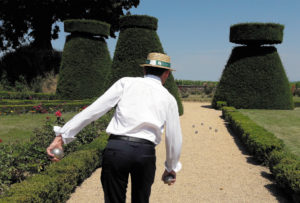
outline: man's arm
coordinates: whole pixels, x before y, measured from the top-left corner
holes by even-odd
[[[182,137],[178,109],[177,104],[175,98],[174,101],[170,104],[167,115],[166,126],[166,138],[165,142],[166,146],[166,152],[165,171],[163,177],[166,175],[171,174],[175,177],[173,183],[175,183],[176,179],[176,174],[180,169],[181,171],[181,164],[179,161],[181,151],[182,141]]]
[[[121,78],[120,80],[110,87],[105,93],[89,106],[85,109],[76,115],[62,127],[56,126],[55,125],[53,129],[57,136],[49,146],[47,149],[48,156],[54,157],[51,151],[54,147],[62,148],[62,144],[67,144],[74,140],[77,133],[93,121],[94,121],[101,117],[118,103],[122,95],[123,89],[123,82]]]

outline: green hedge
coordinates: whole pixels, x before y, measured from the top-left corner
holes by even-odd
[[[279,56],[275,47],[235,47],[232,51],[232,53],[223,71],[222,76],[218,85],[211,105],[216,109],[216,101],[226,101],[229,106],[233,106],[237,108],[252,109],[293,109],[294,105],[292,95],[289,86],[289,82]]]
[[[47,93],[43,93],[25,92],[14,92],[4,91],[0,91],[0,100],[5,99],[21,99],[38,100],[52,100],[57,98],[55,94]]]
[[[57,94],[60,99],[84,99],[89,98],[98,97],[104,93],[106,89],[108,76],[110,72],[111,64],[111,60],[105,40],[102,38],[90,37],[82,35],[71,34],[67,37],[63,52],[61,66],[57,88]]]
[[[120,18],[120,27],[122,31],[122,29],[131,28],[144,28],[152,30],[157,30],[157,27],[158,19],[150,16],[144,15],[132,15],[128,16],[125,16]]]
[[[294,106],[296,107],[300,107],[300,102],[296,101],[294,101]]]
[[[86,33],[94,35],[98,35],[106,37],[109,36],[110,32],[110,25],[104,22],[99,21],[95,20],[75,19],[71,19],[69,20],[65,20],[64,23],[64,31],[67,32],[74,33],[72,32]]]
[[[292,198],[295,202],[299,202],[300,198],[300,162],[299,158],[289,152],[284,146],[283,141],[278,138],[274,136],[274,134],[267,131],[263,128],[259,126],[251,120],[246,116],[239,112],[233,107],[223,107],[222,111],[224,119],[229,122],[229,126],[233,131],[241,140],[245,145],[251,154],[259,161],[269,166],[271,171],[275,177],[276,183],[286,191]]]
[[[239,44],[245,44],[250,45],[255,44],[259,45],[266,44],[278,44],[282,42],[283,40],[283,32],[284,26],[280,24],[272,23],[243,23],[239,24],[236,24],[230,27],[230,42],[236,43]]]
[[[88,99],[90,100],[26,100],[16,99],[18,100],[10,99],[3,99],[1,100],[0,101],[0,105],[17,105],[30,104],[53,103],[68,103],[81,102],[88,101],[92,102],[92,100]]]
[[[130,27],[122,30],[121,29],[119,36],[114,56],[112,65],[111,84],[115,82],[119,79],[123,77],[143,77],[143,68],[139,65],[145,63],[148,53],[155,52],[164,53],[162,45],[156,31],[148,28],[134,27]],[[165,86],[168,90],[175,98],[177,102],[179,110],[179,114],[182,115],[183,113],[183,107],[179,95],[178,89],[175,83],[174,78],[171,73],[165,84]],[[154,21],[153,17],[145,16],[140,16],[137,15],[133,16],[128,16],[124,17],[124,18],[128,25],[132,22],[134,26],[139,23],[142,24],[147,20],[144,19],[149,19],[149,21]]]
[[[81,183],[85,178],[89,177],[94,170],[100,166],[102,158],[101,154],[105,146],[106,146],[107,136],[103,136],[95,139],[92,143],[85,146],[81,149],[63,158],[60,162],[51,164],[44,172],[31,177],[18,184],[14,184],[8,192],[4,196],[0,198],[0,202],[42,202],[40,203],[49,202],[65,202],[69,197],[71,193],[79,183]]]
[[[68,103],[60,102],[47,103],[35,104],[12,105],[0,105],[0,115],[15,114],[32,112],[30,113],[50,113],[59,110],[63,112],[78,111],[82,110],[82,109],[89,105],[93,102],[90,100],[81,101],[77,101]]]

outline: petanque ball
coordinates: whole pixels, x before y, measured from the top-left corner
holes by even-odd
[[[55,158],[60,159],[62,159],[64,157],[64,153],[63,150],[62,150],[58,148],[54,148],[51,152],[53,155],[54,153]]]

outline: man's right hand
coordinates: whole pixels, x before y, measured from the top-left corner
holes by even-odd
[[[169,185],[173,185],[176,181],[176,172],[174,171],[169,172],[166,170],[165,170],[162,176],[162,181],[164,181],[165,177],[169,175],[172,175],[174,178],[170,181],[172,182],[166,183]]]
[[[62,150],[63,149],[62,144],[63,146],[63,141],[61,136],[57,136],[49,146],[47,149],[47,153],[51,160],[51,161],[56,162],[60,161],[59,159],[54,156],[55,155],[50,152],[55,148],[58,148]]]

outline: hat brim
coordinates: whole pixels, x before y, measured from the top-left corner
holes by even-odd
[[[168,67],[156,65],[148,64],[142,64],[139,66],[144,67],[153,67],[165,69],[172,71],[177,71]]]

